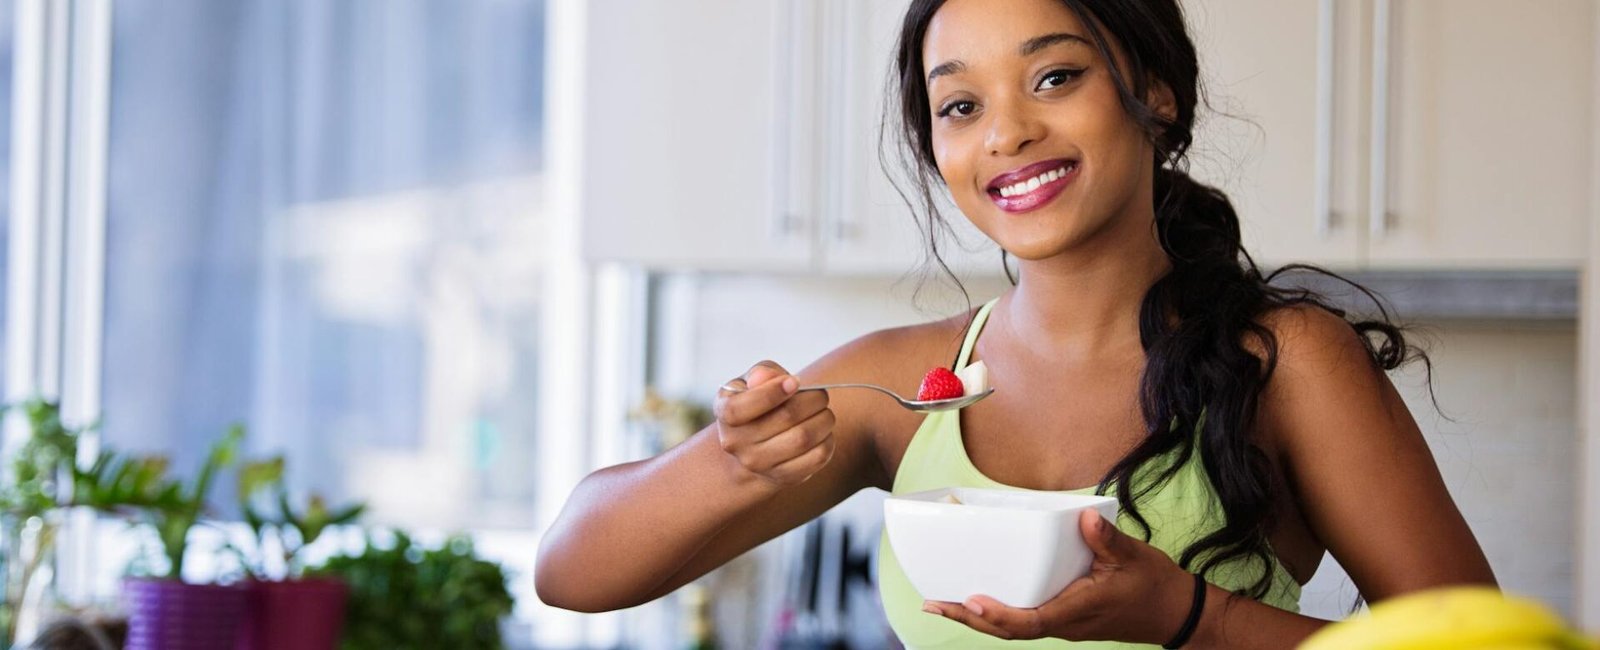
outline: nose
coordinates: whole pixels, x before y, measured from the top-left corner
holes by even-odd
[[[1029,145],[1043,138],[1044,134],[1044,124],[1014,101],[992,102],[987,112],[989,119],[985,142],[985,147],[991,155],[1008,156],[1020,153]]]

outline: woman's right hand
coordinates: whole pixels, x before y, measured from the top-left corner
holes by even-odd
[[[715,405],[717,433],[722,449],[737,462],[742,471],[780,488],[802,483],[820,471],[832,457],[835,445],[832,432],[836,417],[828,407],[828,397],[825,391],[797,392],[799,380],[773,361],[764,361],[755,365],[741,377],[729,383],[735,386],[744,386],[746,390],[734,394],[720,389]]]

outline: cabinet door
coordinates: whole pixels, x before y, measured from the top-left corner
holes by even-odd
[[[811,265],[816,221],[809,202],[814,193],[811,106],[815,99],[815,4],[809,0],[672,0],[594,0],[588,3],[582,76],[581,221],[586,260],[632,262],[661,267],[751,271],[808,269]]]
[[[1289,262],[1309,262],[1341,269],[1361,265],[1360,225],[1354,217],[1360,190],[1347,181],[1352,163],[1359,162],[1359,99],[1343,91],[1360,83],[1359,10],[1348,2],[1296,0],[1189,0],[1183,3],[1200,61],[1202,81],[1212,108],[1198,107],[1194,144],[1190,154],[1193,176],[1226,192],[1239,212],[1245,247],[1262,265],[1273,266]]]
[[[822,112],[821,125],[829,143],[822,161],[824,210],[820,234],[822,266],[830,274],[901,275],[919,268],[929,244],[915,217],[926,212],[919,203],[914,213],[895,187],[880,160],[880,151],[898,178],[905,178],[896,141],[897,114],[885,114],[885,101],[892,97],[894,49],[908,0],[825,0],[826,93],[829,109]],[[970,223],[948,199],[941,185],[932,188],[941,214],[951,226],[955,238],[939,237],[939,252],[944,261],[963,276],[1001,276],[1000,249]],[[908,197],[917,202],[913,189],[902,181]]]
[[[1375,102],[1374,110],[1388,110],[1390,123],[1385,161],[1375,161],[1374,174],[1386,166],[1387,195],[1378,197],[1385,219],[1373,223],[1370,253],[1374,266],[1411,267],[1579,267],[1584,256],[1590,196],[1594,93],[1594,4],[1588,0],[1541,0],[1537,2],[1504,2],[1497,0],[1396,0],[1392,2],[1388,102]]]

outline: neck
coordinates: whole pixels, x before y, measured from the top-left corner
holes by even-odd
[[[1139,349],[1139,318],[1142,302],[1149,287],[1170,270],[1170,261],[1156,239],[1151,212],[1119,219],[1117,225],[1094,241],[1046,260],[1021,261],[1019,283],[1004,304],[997,306],[1012,334],[1032,350],[1078,358]]]

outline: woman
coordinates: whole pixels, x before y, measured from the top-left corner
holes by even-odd
[[[748,390],[718,394],[716,423],[661,457],[600,470],[581,483],[542,546],[537,573],[539,596],[552,605],[590,612],[651,601],[870,486],[900,492],[956,485],[1115,493],[1122,512],[1115,526],[1088,512],[1079,524],[1096,556],[1091,572],[1037,609],[1012,609],[978,593],[963,603],[923,602],[906,582],[889,548],[881,555],[880,590],[895,633],[912,648],[1014,647],[1014,639],[1046,638],[1027,647],[1112,648],[1132,644],[1235,649],[1291,647],[1326,623],[1296,613],[1299,590],[1330,551],[1371,601],[1439,584],[1495,583],[1490,567],[1450,497],[1411,414],[1383,373],[1413,356],[1400,331],[1386,321],[1351,322],[1314,295],[1272,287],[1241,249],[1238,220],[1226,197],[1183,173],[1198,94],[1196,55],[1175,0],[916,0],[905,18],[897,58],[904,137],[927,200],[935,184],[1018,264],[1016,285],[980,309],[948,320],[868,334],[795,374],[763,361],[735,382]],[[795,392],[799,385],[855,380],[901,387],[955,357],[957,369],[982,359],[998,392],[965,410],[921,417],[865,392]]]

